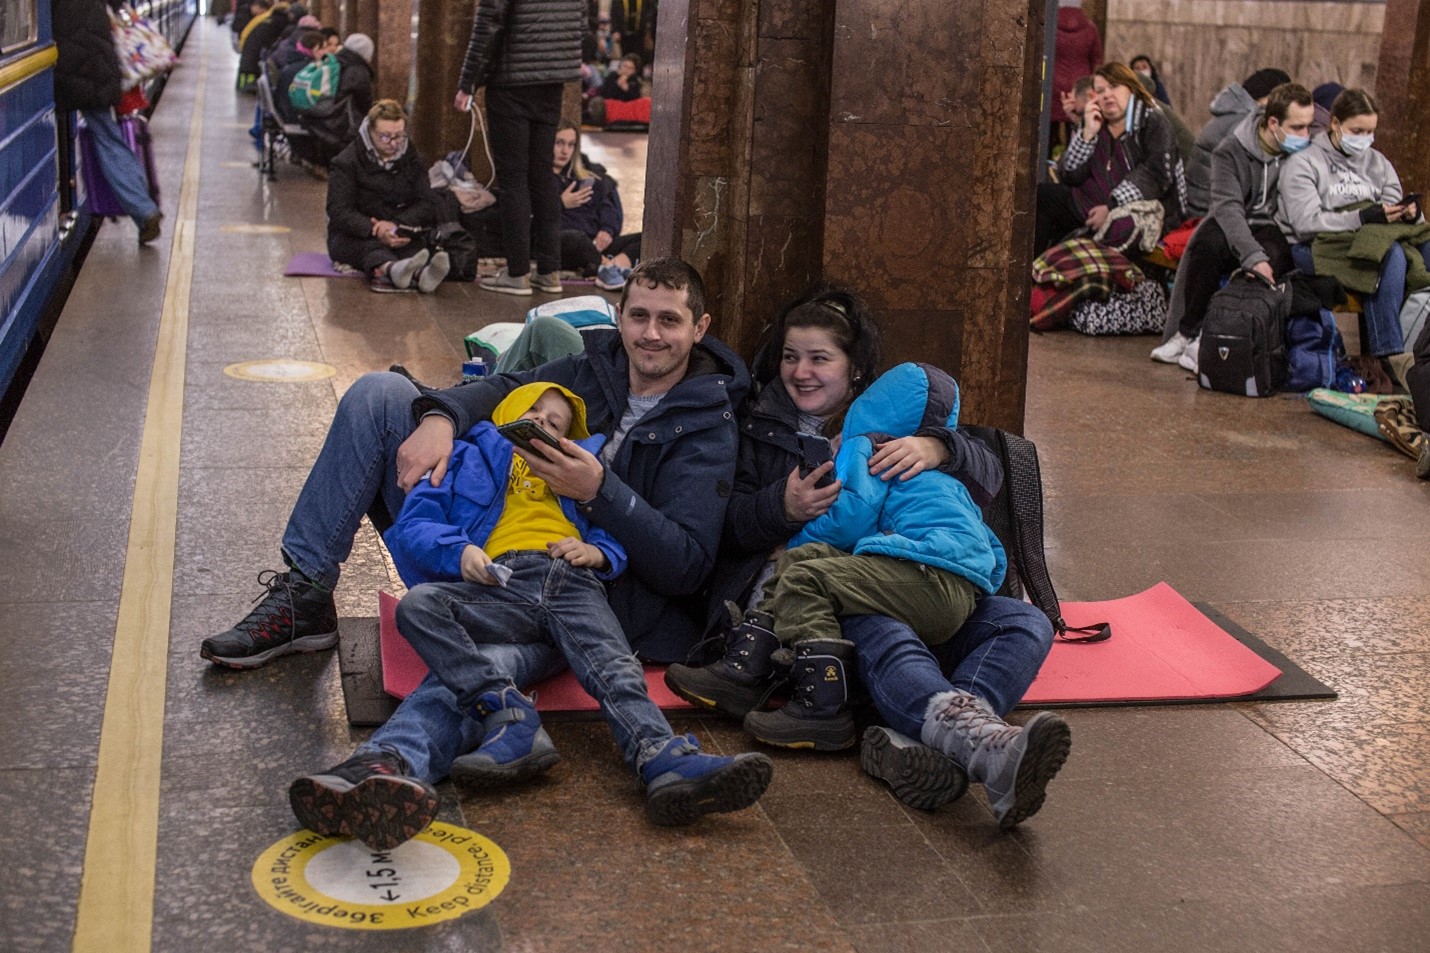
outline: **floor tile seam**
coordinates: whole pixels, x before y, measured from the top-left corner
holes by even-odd
[[[762,813],[771,826],[775,839],[782,849],[784,858],[793,868],[797,869],[804,886],[817,898],[817,903],[827,919],[827,925],[842,932],[848,926],[835,912],[825,897],[824,892],[811,877],[807,866],[790,846],[779,825],[775,824],[764,804],[757,802],[756,808]]]
[[[1284,744],[1305,761],[1307,765],[1347,793],[1377,818],[1384,821],[1401,834],[1418,843],[1414,835],[1395,824],[1390,817],[1406,812],[1393,812],[1381,810],[1367,797],[1351,786],[1350,782],[1339,777],[1333,772],[1334,764],[1321,764],[1316,759],[1314,751],[1306,752],[1299,751],[1275,731],[1276,725],[1265,730]],[[1350,811],[1345,809],[1340,815],[1350,815]]]

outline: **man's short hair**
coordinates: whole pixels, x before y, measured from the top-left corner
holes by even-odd
[[[370,123],[375,123],[380,120],[391,121],[405,121],[407,117],[400,103],[392,99],[382,99],[375,102],[368,112],[367,117]]]
[[[623,312],[631,285],[637,282],[651,288],[662,287],[686,291],[686,303],[692,314],[692,319],[697,322],[706,312],[706,294],[701,276],[693,266],[678,258],[667,257],[642,260],[630,274],[621,295],[620,306]]]
[[[1094,79],[1092,75],[1088,75],[1079,78],[1074,83],[1071,89],[1071,93],[1076,96],[1080,95],[1085,96],[1092,93],[1094,86]]]
[[[1268,120],[1273,118],[1282,123],[1286,120],[1289,108],[1292,104],[1305,107],[1314,107],[1314,102],[1311,92],[1302,85],[1290,82],[1275,86],[1268,95],[1261,124],[1264,128]]]
[[[306,29],[298,34],[297,41],[300,44],[307,50],[315,50],[323,44],[323,35],[319,30],[311,29]]]

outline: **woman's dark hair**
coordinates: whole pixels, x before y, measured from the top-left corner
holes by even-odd
[[[1368,92],[1360,88],[1347,88],[1338,95],[1332,105],[1330,112],[1331,118],[1343,123],[1354,117],[1364,115],[1376,115],[1379,111],[1374,100]]]
[[[1128,66],[1135,71],[1135,65],[1140,61],[1145,61],[1148,65],[1152,80],[1157,81],[1160,77],[1155,64],[1147,54],[1139,54],[1128,61]]]
[[[765,331],[763,342],[757,350],[751,369],[754,380],[762,387],[778,378],[786,335],[789,328],[812,327],[828,330],[850,361],[851,394],[857,396],[877,377],[882,359],[880,333],[872,313],[865,302],[857,295],[827,283],[815,286],[785,305]],[[826,435],[838,433],[844,415],[842,410],[826,421]]]

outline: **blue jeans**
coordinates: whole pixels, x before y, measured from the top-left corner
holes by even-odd
[[[539,551],[505,553],[496,561],[514,571],[504,587],[463,582],[422,584],[409,591],[397,608],[397,625],[429,667],[455,697],[457,712],[472,712],[482,693],[500,690],[511,681],[510,673],[480,650],[487,645],[554,644],[584,689],[598,701],[626,763],[637,769],[674,737],[668,722],[648,695],[642,665],[630,651],[619,624],[607,602],[604,586],[589,568],[579,568]]]
[[[859,673],[882,717],[897,731],[918,740],[929,698],[938,693],[959,689],[984,699],[1000,716],[1007,714],[1022,698],[1050,650],[1054,636],[1050,621],[1040,610],[1024,602],[1007,597],[987,596],[979,599],[971,616],[952,638],[931,650],[909,626],[884,616],[851,616],[840,619],[843,636],[856,644]]]
[[[125,140],[111,108],[83,110],[81,114],[90,132],[100,172],[127,215],[139,226],[159,211],[150,194],[146,170]]]
[[[1380,276],[1375,295],[1362,297],[1367,340],[1363,344],[1363,350],[1368,348],[1372,355],[1379,357],[1402,353],[1405,347],[1399,316],[1404,301],[1407,269],[1407,261],[1402,245],[1393,244],[1381,265]],[[1310,244],[1302,243],[1292,246],[1292,255],[1298,269],[1308,274],[1314,273],[1313,257]],[[1426,264],[1430,268],[1430,242],[1420,246],[1419,251]]]
[[[368,514],[380,532],[391,525],[406,496],[396,483],[396,455],[399,445],[416,429],[411,405],[419,393],[411,382],[401,375],[383,372],[367,374],[357,380],[342,397],[324,443],[291,514],[281,544],[287,562],[312,580],[329,589],[337,585],[341,563],[347,559],[363,515]]]

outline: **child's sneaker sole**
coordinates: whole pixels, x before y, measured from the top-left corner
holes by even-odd
[[[863,737],[860,762],[865,773],[886,783],[900,802],[916,809],[932,811],[965,795],[968,785],[967,774],[951,759],[941,753],[884,727],[875,726],[867,729]]]
[[[707,814],[737,811],[755,804],[768,787],[773,775],[773,762],[768,756],[756,753],[737,755],[732,763],[704,777],[669,783],[648,794],[645,811],[651,821],[660,826],[682,826],[690,824]]]
[[[1044,803],[1047,785],[1059,771],[1069,755],[1071,744],[1070,726],[1060,717],[1048,712],[1041,712],[1023,727],[1028,737],[1024,755],[1019,765],[1015,780],[1013,805],[999,821],[1000,827],[1008,829],[1033,816]]]
[[[435,819],[438,809],[438,798],[432,789],[412,779],[389,776],[369,777],[355,785],[331,775],[314,775],[296,779],[289,788],[290,805],[296,818],[307,828],[325,836],[353,836],[374,850],[391,850],[422,831]]]
[[[486,762],[466,763],[459,757],[451,764],[450,775],[453,780],[475,789],[482,789],[504,787],[539,776],[561,761],[559,752],[552,750],[534,753],[516,761],[503,764],[494,764]]]
[[[339,632],[335,630],[329,633],[322,633],[301,637],[272,647],[262,652],[247,656],[224,657],[213,653],[207,645],[201,645],[200,655],[204,659],[223,667],[239,670],[248,670],[263,666],[277,658],[288,654],[309,653],[327,650],[336,646],[339,641]]]

